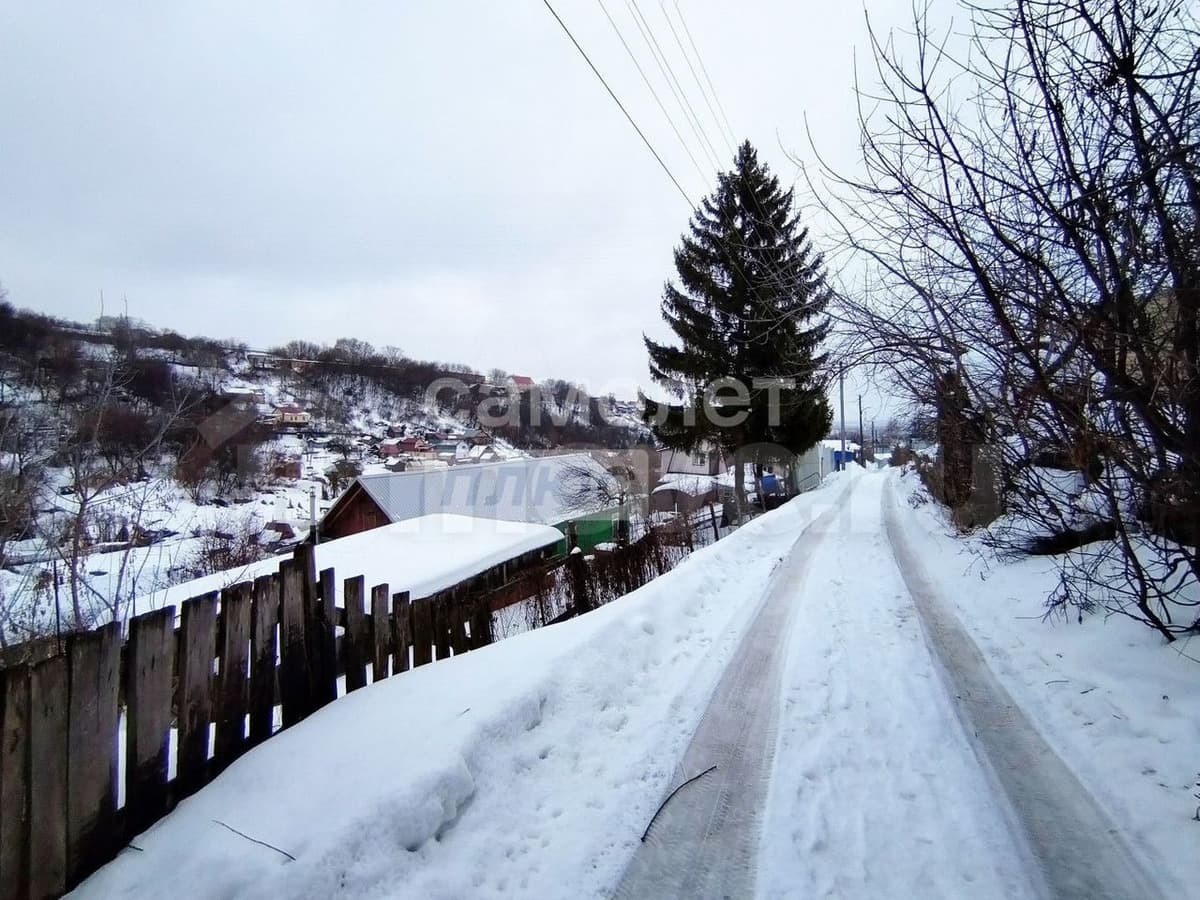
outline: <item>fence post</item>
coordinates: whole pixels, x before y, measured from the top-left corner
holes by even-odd
[[[0,711],[0,877],[0,899],[14,900],[28,896],[30,848],[29,835],[30,668],[23,664],[0,671],[0,702],[4,703]]]
[[[708,504],[714,536],[714,542],[720,539],[719,527],[715,513],[715,507],[711,502]]]
[[[588,612],[591,608],[587,582],[587,565],[582,552],[576,546],[568,555],[566,563],[571,586],[572,601],[577,615]]]

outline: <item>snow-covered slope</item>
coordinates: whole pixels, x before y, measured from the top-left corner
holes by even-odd
[[[837,496],[835,483],[767,514],[643,588],[579,619],[515,637],[467,655],[438,662],[349,695],[250,753],[133,843],[140,849],[126,851],[81,886],[80,897],[156,897],[181,885],[199,897],[387,897],[596,896],[611,890],[658,803],[727,660],[756,610],[775,565],[807,524]],[[295,859],[234,833],[229,827],[285,851]]]

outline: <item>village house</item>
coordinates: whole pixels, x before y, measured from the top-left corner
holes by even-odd
[[[535,385],[534,381],[530,376],[516,375],[511,375],[508,379],[506,385],[509,389],[518,392],[524,392],[532,389]]]
[[[311,422],[311,415],[301,407],[293,404],[277,407],[277,411],[279,415],[278,424],[287,427],[300,427],[309,425]]]
[[[262,389],[246,385],[231,384],[221,388],[220,393],[221,397],[230,401],[244,403],[248,405],[256,405],[264,403],[265,398]]]
[[[467,459],[470,449],[470,445],[463,441],[445,440],[435,444],[433,448],[434,458],[452,464]]]
[[[479,445],[477,444],[470,448],[468,452],[467,461],[474,463],[479,463],[496,461],[502,458],[498,451],[490,444]]]
[[[554,526],[563,536],[571,526],[581,549],[588,550],[616,538],[619,521],[628,513],[619,504],[600,497],[581,499],[573,489],[583,476],[612,489],[603,493],[610,498],[616,494],[614,478],[586,452],[442,468],[359,476],[322,519],[319,527],[322,538],[338,538],[432,513],[451,513],[475,517]],[[558,549],[565,552],[565,539]]]
[[[692,451],[663,448],[659,453],[659,483],[651,493],[650,512],[673,512],[689,513],[699,508],[718,501],[721,493],[721,479],[729,470],[729,464],[722,450],[714,444],[706,443]]]

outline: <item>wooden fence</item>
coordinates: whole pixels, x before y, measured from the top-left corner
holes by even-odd
[[[338,696],[338,679],[344,676],[346,693],[417,666],[483,646],[491,641],[490,583],[469,582],[412,603],[406,592],[391,593],[386,583],[367,588],[361,576],[344,580],[342,607],[335,607],[335,572],[331,569],[316,573],[312,547],[304,545],[274,574],[182,602],[177,628],[174,606],[133,617],[123,640],[119,623],[35,645],[30,658],[0,670],[0,899],[61,895],[119,852],[126,843],[256,744],[301,720]],[[168,777],[171,728],[177,729],[175,777]],[[124,804],[117,804],[123,755]]]
[[[316,573],[313,547],[304,544],[273,574],[182,602],[178,617],[174,606],[132,617],[125,637],[118,622],[60,639],[39,639],[0,657],[0,899],[60,896],[113,857],[134,837],[208,782],[249,749],[339,697],[340,678],[347,693],[409,669],[492,643],[492,611],[539,594],[559,593],[569,600],[564,619],[625,594],[671,568],[697,545],[708,543],[708,524],[686,523],[683,530],[657,529],[587,565],[578,553],[508,578],[503,566],[416,601],[382,583],[367,589],[362,575],[345,579],[339,608],[333,568]],[[169,773],[171,729],[176,731],[175,774]],[[711,540],[720,537],[713,517]]]

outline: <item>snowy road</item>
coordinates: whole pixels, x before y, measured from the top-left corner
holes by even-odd
[[[796,594],[831,522],[838,518],[838,504],[819,515],[800,536],[774,574],[761,607],[729,663],[671,782],[678,785],[713,766],[717,768],[688,784],[665,806],[625,871],[616,895],[633,900],[639,898],[744,897],[752,895],[762,811],[771,774],[778,716],[778,695],[784,643]],[[836,503],[844,503],[851,490],[846,488]]]
[[[760,655],[759,681],[723,680],[751,692],[743,697],[719,688],[678,777],[714,764],[727,773],[679,801],[627,872],[622,896],[750,896],[752,885],[760,896],[1151,898],[1157,892],[1094,799],[1040,737],[989,671],[978,650],[930,586],[894,512],[885,473],[859,477],[836,509],[818,519],[799,540],[741,648]],[[762,725],[741,709],[780,702],[778,744],[759,759],[760,768],[728,752],[752,745]],[[758,799],[770,782],[757,864],[746,859],[759,819],[742,808]],[[779,691],[776,658],[787,659]],[[704,735],[709,722],[725,733]],[[664,848],[673,837],[686,847]]]

